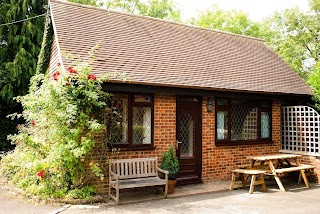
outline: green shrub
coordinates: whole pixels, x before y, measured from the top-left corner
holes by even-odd
[[[169,172],[169,176],[167,177],[171,180],[174,180],[176,175],[179,171],[179,162],[175,154],[174,149],[172,145],[170,145],[168,152],[163,153],[162,157],[162,161],[160,167],[160,168],[168,171]]]
[[[50,198],[63,197],[67,195],[72,195],[72,197],[88,197],[89,194],[96,193],[91,188],[86,187],[89,182],[87,175],[91,173],[103,179],[103,170],[99,167],[104,164],[94,163],[90,165],[91,171],[86,169],[84,165],[84,161],[91,153],[95,145],[95,138],[106,130],[105,124],[101,115],[107,110],[112,111],[107,104],[111,95],[102,90],[103,78],[96,78],[93,74],[89,63],[84,63],[71,67],[66,70],[60,67],[52,74],[45,75],[41,74],[32,77],[28,95],[16,98],[23,105],[23,110],[22,114],[15,114],[11,115],[12,118],[19,117],[23,117],[26,123],[18,126],[19,133],[8,137],[16,147],[14,151],[3,157],[0,163],[0,173],[19,187],[27,194],[36,195],[42,198]]]
[[[71,199],[91,199],[93,194],[94,196],[96,193],[96,189],[91,186],[84,186],[83,188],[79,189],[77,188],[70,191],[68,193],[66,196],[66,198]]]

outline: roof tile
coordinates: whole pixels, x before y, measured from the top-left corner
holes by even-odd
[[[243,91],[264,93],[298,94],[311,95],[311,89],[263,40],[217,31],[141,16],[110,11],[82,5],[51,0],[51,15],[53,19],[55,32],[61,52],[66,52],[86,59],[91,48],[95,46],[97,42],[101,42],[100,47],[96,55],[96,60],[93,65],[93,72],[98,75],[116,71],[126,74],[131,83],[172,87],[193,88],[213,90]],[[71,62],[64,58],[64,64],[67,68]]]

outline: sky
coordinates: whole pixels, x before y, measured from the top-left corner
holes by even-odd
[[[302,11],[308,11],[308,0],[173,0],[177,7],[181,9],[182,18],[186,19],[197,16],[198,12],[208,9],[211,5],[216,4],[222,9],[226,10],[230,10],[234,9],[241,10],[248,13],[250,18],[255,21],[259,21],[265,17],[272,15],[276,11],[284,10],[284,9],[298,6]]]

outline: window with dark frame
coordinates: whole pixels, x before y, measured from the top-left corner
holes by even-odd
[[[144,149],[153,148],[153,96],[149,94],[135,94],[132,93],[128,94],[115,94],[111,101],[111,107],[114,115],[118,115],[115,117],[113,117],[113,121],[109,121],[109,125],[107,123],[109,139],[113,147],[120,148],[131,148]]]
[[[219,144],[236,143],[259,142],[265,141],[266,142],[271,142],[271,121],[272,103],[268,101],[261,101],[240,99],[236,99],[216,98],[216,143]]]

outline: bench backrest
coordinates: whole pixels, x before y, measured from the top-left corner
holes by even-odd
[[[137,178],[148,177],[157,176],[157,170],[158,162],[156,157],[152,157],[154,158],[146,158],[124,159],[115,159],[110,161],[109,170],[110,170],[120,176],[119,179]]]

